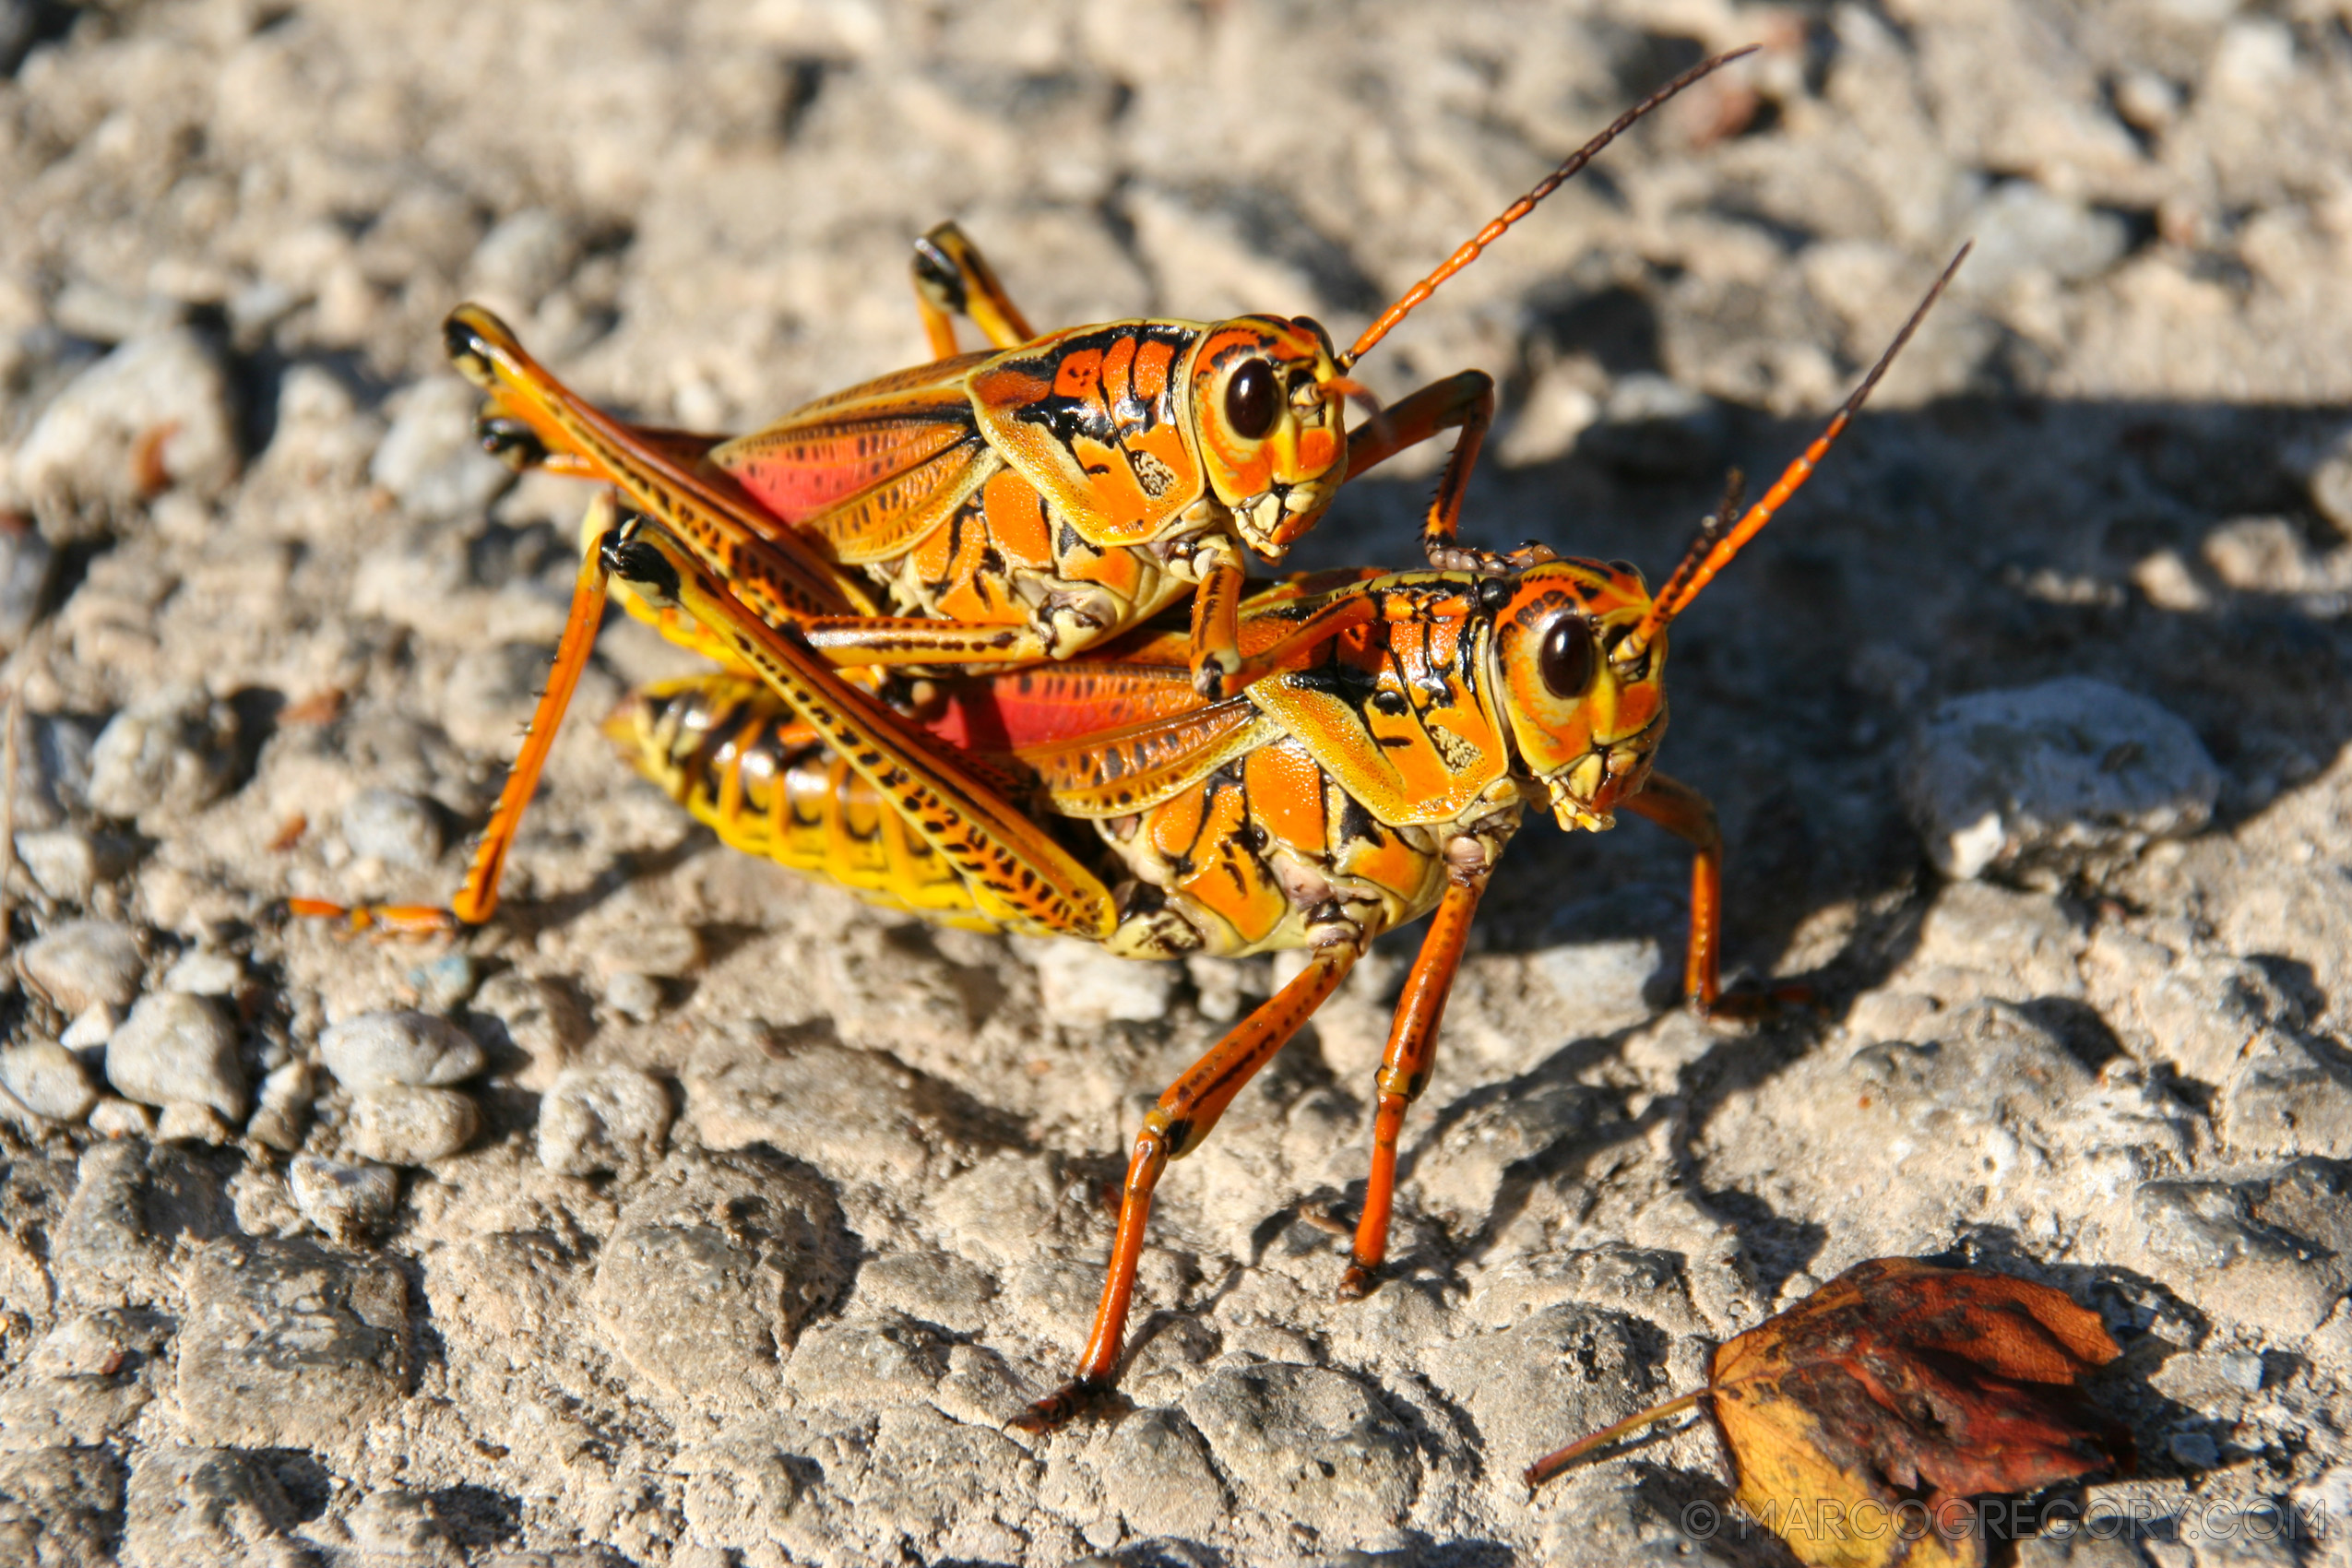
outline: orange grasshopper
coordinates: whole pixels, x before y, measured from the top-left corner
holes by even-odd
[[[1278,667],[1238,695],[1212,701],[1192,685],[1184,633],[1139,631],[1089,659],[939,683],[940,701],[920,719],[899,715],[846,682],[797,630],[770,624],[660,522],[600,501],[591,515],[602,570],[649,606],[690,617],[732,669],[647,688],[607,723],[635,764],[732,845],[839,883],[871,900],[942,921],[1091,940],[1122,956],[1159,958],[1305,948],[1309,964],[1177,1079],[1144,1120],[1131,1156],[1105,1290],[1075,1378],[1020,1418],[1033,1431],[1055,1426],[1106,1396],[1118,1366],[1151,1197],[1167,1162],[1199,1146],[1241,1090],[1331,993],[1377,935],[1433,911],[1377,1075],[1372,1168],[1342,1295],[1368,1292],[1385,1258],[1402,1118],[1429,1079],[1438,1026],[1482,889],[1528,804],[1550,810],[1563,830],[1606,830],[1621,806],[1663,826],[1695,851],[1685,995],[1703,1013],[1718,1001],[1720,834],[1704,796],[1652,769],[1667,718],[1662,679],[1669,624],[1800,485],[1868,396],[1958,266],[1956,258],[1824,432],[1755,505],[1739,513],[1737,486],[1655,596],[1633,568],[1526,550],[1508,568],[1325,576],[1277,585],[1239,608],[1235,640],[1246,657],[1283,647]]]
[[[1362,391],[1347,372],[1421,303],[1646,113],[1752,49],[1705,60],[1629,110],[1389,306],[1343,354],[1313,318],[1251,315],[1219,323],[1140,319],[1035,334],[984,258],[951,223],[918,243],[913,279],[935,361],[826,398],[737,440],[625,425],[581,401],[534,362],[495,316],[470,305],[451,315],[447,340],[456,365],[491,395],[481,425],[486,447],[518,467],[538,463],[611,483],[716,565],[750,534],[810,574],[860,567],[905,619],[885,620],[799,603],[793,618],[833,663],[935,667],[1066,659],[1194,595],[1188,663],[1205,696],[1227,695],[1282,660],[1284,647],[1241,659],[1233,624],[1249,549],[1274,562],[1325,511],[1341,481],[1450,428],[1459,432],[1422,529],[1432,565],[1493,564],[1455,545],[1464,487],[1495,410],[1492,378],[1472,370],[1421,389],[1348,435],[1341,404]],[[992,347],[959,355],[952,320],[969,317]]]
[[[1186,664],[1205,696],[1236,692],[1324,635],[1313,622],[1242,659],[1234,626],[1246,545],[1275,561],[1325,510],[1340,482],[1450,427],[1459,433],[1423,525],[1428,557],[1438,567],[1501,566],[1505,559],[1455,545],[1463,492],[1495,406],[1491,377],[1468,370],[1413,394],[1346,436],[1339,406],[1361,390],[1345,373],[1420,303],[1637,120],[1751,47],[1701,62],[1619,117],[1385,310],[1343,355],[1313,319],[1247,316],[1226,322],[1128,321],[1036,336],[980,252],[949,223],[919,243],[914,268],[918,300],[937,360],[821,400],[739,440],[618,422],[569,393],[484,309],[461,305],[444,330],[452,362],[489,395],[479,426],[486,448],[507,461],[606,481],[733,586],[736,596],[770,625],[790,624],[834,666],[921,670],[1063,659],[1194,596]],[[596,550],[586,548],[564,641],[518,758],[449,910],[399,905],[350,911],[354,922],[424,931],[490,919],[505,861],[601,617],[608,592]],[[956,354],[953,315],[969,316],[995,346],[979,354]],[[666,635],[694,643],[691,626],[653,616]],[[340,907],[303,899],[303,911],[341,915]],[[902,614],[878,615],[877,590]]]

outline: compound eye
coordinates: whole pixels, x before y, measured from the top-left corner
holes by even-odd
[[[1596,651],[1590,625],[1583,616],[1571,613],[1557,618],[1546,631],[1538,652],[1538,671],[1547,688],[1557,697],[1571,698],[1581,695],[1591,685],[1596,668]]]
[[[1278,411],[1277,386],[1272,365],[1264,359],[1253,358],[1244,362],[1229,381],[1225,396],[1226,421],[1236,434],[1250,440],[1263,439],[1274,430]]]

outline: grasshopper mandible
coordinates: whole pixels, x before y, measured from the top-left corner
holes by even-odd
[[[1695,851],[1685,996],[1702,1013],[1717,1002],[1721,837],[1705,797],[1652,768],[1667,718],[1662,679],[1669,625],[1812,473],[1950,279],[1957,256],[1820,437],[1743,513],[1731,493],[1655,595],[1634,568],[1526,550],[1510,566],[1294,579],[1248,600],[1235,618],[1241,649],[1287,648],[1277,667],[1238,695],[1212,701],[1193,687],[1182,634],[1139,632],[1092,659],[941,681],[941,702],[919,719],[896,713],[848,683],[796,630],[770,624],[659,521],[600,501],[590,516],[603,570],[647,605],[690,616],[733,669],[646,689],[607,723],[636,766],[733,845],[841,883],[865,897],[937,920],[1087,939],[1135,958],[1306,949],[1307,967],[1180,1075],[1144,1120],[1130,1158],[1105,1289],[1075,1377],[1020,1418],[1035,1431],[1057,1425],[1107,1396],[1118,1365],[1153,1193],[1168,1161],[1197,1147],[1247,1083],[1330,995],[1376,935],[1432,912],[1377,1075],[1372,1170],[1341,1294],[1368,1292],[1385,1259],[1402,1119],[1429,1080],[1438,1027],[1480,895],[1527,805],[1542,807],[1566,830],[1606,830],[1621,806],[1669,829]]]

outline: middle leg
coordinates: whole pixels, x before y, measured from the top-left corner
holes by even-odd
[[[1341,982],[1360,953],[1360,939],[1345,935],[1315,950],[1309,966],[1278,993],[1259,1006],[1170,1087],[1143,1122],[1131,1155],[1106,1283],[1089,1338],[1073,1380],[1033,1406],[1012,1424],[1031,1432],[1051,1430],[1099,1403],[1110,1391],[1117,1368],[1154,1190],[1167,1162],[1199,1146],[1243,1087],[1279,1051]]]

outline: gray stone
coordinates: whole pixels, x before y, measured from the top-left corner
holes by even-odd
[[[170,685],[136,700],[111,719],[90,748],[89,798],[91,808],[104,814],[148,824],[194,813],[220,799],[232,780],[238,726],[233,710],[196,686]]]
[[[444,836],[439,814],[430,802],[406,791],[374,787],[359,792],[343,809],[340,826],[346,846],[356,855],[374,858],[390,865],[419,870],[429,869],[442,853]]]
[[[177,327],[133,338],[82,372],[52,401],[16,450],[13,481],[29,498],[52,498],[69,505],[122,507],[139,500],[148,480],[135,453],[140,443],[161,435],[154,455],[164,481],[203,497],[218,496],[238,474],[240,457],[229,381],[215,346],[191,328]]]
[[[160,992],[142,997],[107,1042],[106,1076],[114,1088],[125,1097],[157,1107],[182,1100],[209,1106],[232,1122],[242,1122],[246,1109],[246,1080],[237,1051],[239,1034],[234,1025],[208,999],[173,992]]]
[[[394,399],[392,422],[369,466],[369,479],[394,496],[405,513],[422,521],[448,521],[479,516],[512,479],[507,470],[482,452],[472,433],[481,396],[470,385],[453,375],[436,375],[413,386]]]
[[[2022,279],[2037,276],[2073,284],[2096,276],[2114,264],[2128,248],[2129,238],[2122,220],[2057,193],[2032,180],[2007,180],[1995,186],[1966,227],[1976,244],[1956,282],[1961,291],[1978,296],[1994,295]]]
[[[1148,1022],[1167,1016],[1182,970],[1172,964],[1117,958],[1088,944],[1063,939],[1026,939],[1015,944],[1037,969],[1041,1004],[1048,1020],[1066,1028],[1085,1028],[1113,1021]]]
[[[447,1532],[431,1498],[396,1486],[371,1490],[342,1521],[354,1544],[365,1551],[410,1559],[434,1554]]]
[[[2352,1065],[2345,1063],[2340,1049],[2277,1028],[2263,1028],[2246,1044],[2224,1085],[2219,1122],[2229,1146],[2245,1153],[2263,1156],[2310,1155],[2352,1158]]]
[[[163,989],[191,995],[234,998],[244,981],[244,964],[233,955],[197,949],[185,954],[173,963],[161,980]]]
[[[445,1014],[463,1005],[480,981],[478,968],[470,957],[463,953],[449,953],[410,970],[407,979],[427,1010]]]
[[[480,1042],[445,1018],[416,1010],[363,1013],[327,1028],[319,1036],[320,1061],[346,1088],[355,1092],[400,1086],[446,1087],[481,1074],[487,1061]]]
[[[766,1142],[790,1151],[837,1178],[871,1181],[914,1181],[936,1167],[968,1162],[983,1138],[942,1087],[882,1054],[815,1040],[781,1055],[743,1040],[719,1039],[696,1054],[685,1073],[686,1116],[705,1143],[722,1149]]]
[[[303,1217],[330,1239],[348,1245],[363,1242],[381,1233],[397,1204],[399,1186],[398,1171],[381,1164],[333,1160],[309,1154],[297,1154],[289,1164],[287,1173],[293,1202]]]
[[[59,1044],[79,1054],[101,1051],[121,1023],[120,1013],[109,1004],[101,1002],[92,1004],[76,1016],[60,1037]]]
[[[306,1241],[264,1241],[208,1246],[197,1253],[187,1275],[188,1314],[178,1341],[178,1392],[185,1431],[196,1442],[251,1447],[287,1447],[351,1454],[364,1442],[367,1425],[405,1394],[411,1350],[406,1279],[397,1268],[333,1255]]]
[[[563,283],[579,255],[580,239],[573,224],[561,214],[540,208],[526,208],[501,220],[482,237],[468,265],[468,292],[485,296],[499,309],[529,312]]]
[[[2300,1337],[2324,1321],[2352,1285],[2352,1165],[2313,1158],[2290,1159],[2270,1177],[2230,1181],[2188,1178],[2146,1182],[2132,1197],[2133,1232],[2125,1238],[2124,1256],[2211,1312],[2281,1337]]]
[[[787,1523],[802,1492],[802,1477],[818,1469],[804,1454],[810,1435],[790,1421],[764,1414],[742,1422],[680,1456],[679,1469],[684,1479],[682,1499],[688,1526],[696,1543],[718,1549],[746,1552],[784,1541]]]
[[[1132,1532],[1140,1537],[1167,1536],[1199,1539],[1210,1537],[1232,1505],[1200,1435],[1178,1410],[1146,1408],[1121,1421],[1104,1450],[1102,1470],[1106,1503],[1119,1514]]]
[[[1901,778],[1905,802],[1939,870],[1959,880],[1988,873],[2050,887],[2079,875],[2096,880],[2132,859],[2156,839],[2184,837],[2205,826],[2218,794],[2221,776],[2193,730],[2155,702],[2101,682],[2067,676],[2033,687],[1978,693],[1945,702],[1933,711],[1912,742]]]
[[[305,1063],[296,1060],[278,1067],[266,1075],[259,1090],[257,1110],[247,1124],[247,1134],[261,1144],[289,1153],[300,1147],[313,1096],[310,1068]]]
[[[146,1137],[154,1132],[154,1115],[149,1109],[134,1101],[112,1096],[103,1096],[98,1101],[89,1115],[89,1124],[92,1132],[104,1138]]]
[[[38,1041],[0,1051],[0,1086],[29,1110],[54,1121],[75,1123],[82,1121],[98,1100],[98,1094],[79,1059],[58,1043]]]
[[[13,838],[17,856],[43,892],[61,903],[86,904],[102,874],[99,845],[91,835],[71,826],[18,832]]]
[[[520,1087],[543,1093],[568,1063],[573,1051],[591,1035],[593,1025],[573,996],[563,986],[505,969],[482,981],[469,1005],[468,1032],[490,1051],[521,1056],[520,1064],[502,1059],[497,1065]]]
[[[559,1174],[579,1176],[598,1171],[639,1169],[659,1158],[672,1113],[667,1087],[648,1075],[630,1068],[567,1068],[540,1099],[536,1147],[541,1164]]]
[[[365,1157],[390,1165],[419,1166],[445,1158],[462,1150],[480,1128],[480,1114],[473,1099],[461,1092],[443,1088],[394,1086],[362,1091],[353,1098],[346,1134],[352,1148]]]
[[[650,975],[636,970],[624,968],[611,971],[606,977],[604,984],[604,1002],[613,1013],[636,1022],[649,1022],[660,1013],[664,999],[660,982]]]
[[[68,1016],[77,1016],[95,1004],[103,1003],[118,1008],[127,1007],[137,995],[146,967],[137,934],[129,927],[109,921],[88,920],[66,922],[49,931],[18,953],[18,968],[28,982]]]
[[[1610,1107],[1608,1094],[1583,1084],[1550,1082],[1519,1087],[1513,1092],[1485,1097],[1480,1103],[1463,1108],[1414,1162],[1411,1190],[1421,1203],[1459,1218],[1474,1229],[1486,1219],[1511,1168],[1564,1151],[1601,1125]]]
[[[61,1443],[88,1447],[108,1443],[137,1418],[149,1402],[152,1391],[142,1372],[172,1333],[166,1322],[149,1311],[88,1313],[67,1318],[37,1343],[8,1386],[0,1391],[0,1450],[18,1450]]]
[[[1606,1427],[1666,1394],[1660,1385],[1667,1344],[1663,1331],[1629,1314],[1563,1301],[1534,1313],[1510,1327],[1470,1335],[1437,1348],[1422,1360],[1431,1382],[1470,1416],[1489,1467],[1508,1473],[1541,1456],[1542,1447],[1516,1453],[1502,1446],[1513,1434],[1554,1431],[1571,1435]]]
[[[0,1455],[0,1560],[30,1568],[103,1568],[113,1557],[110,1518],[123,1508],[124,1487],[119,1457],[108,1450],[88,1447],[50,1446]]]
[[[234,1136],[232,1129],[211,1106],[187,1101],[173,1101],[163,1106],[158,1117],[154,1136],[159,1143],[200,1143],[218,1146],[231,1142]]]
[[[1222,1368],[1186,1394],[1182,1409],[1206,1440],[1220,1469],[1236,1486],[1236,1503],[1313,1528],[1324,1549],[1372,1543],[1403,1519],[1420,1487],[1420,1467],[1412,1433],[1378,1397],[1350,1377],[1320,1368],[1275,1361]]]
[[[859,1300],[964,1334],[976,1333],[985,1320],[985,1307],[997,1292],[994,1277],[973,1263],[944,1253],[890,1253],[866,1260],[859,1268],[857,1283]]]
[[[773,1396],[778,1367],[810,1318],[834,1302],[849,1280],[839,1214],[829,1193],[802,1170],[748,1151],[742,1154],[696,1158],[672,1156],[621,1213],[618,1226],[599,1254],[591,1299],[600,1332],[645,1383],[701,1410]]]
[[[2308,489],[2314,507],[2343,535],[2352,538],[2352,425],[2346,425],[2321,449],[2308,474]]]
[[[230,1449],[159,1444],[138,1454],[126,1493],[123,1550],[127,1568],[256,1568],[297,1562],[285,1537],[296,1515],[273,1473],[255,1456]]]
[[[198,1157],[176,1148],[152,1146],[135,1137],[95,1145],[80,1156],[77,1182],[54,1237],[52,1260],[67,1297],[92,1304],[125,1304],[155,1301],[161,1289],[164,1265],[175,1244],[205,1241],[224,1233],[232,1224],[231,1211],[219,1181]]]

